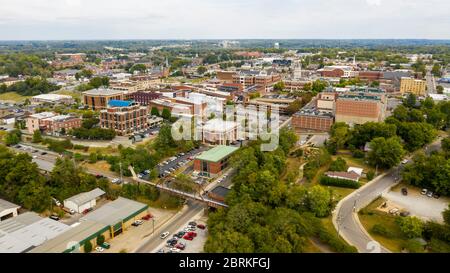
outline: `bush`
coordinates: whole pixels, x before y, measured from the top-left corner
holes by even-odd
[[[366,177],[368,180],[369,181],[373,180],[375,176],[375,172],[371,170],[366,174]]]
[[[102,245],[105,241],[105,237],[103,235],[99,235],[96,240],[97,245]]]
[[[84,252],[86,253],[90,253],[92,251],[93,247],[91,242],[90,241],[86,241],[84,245]]]
[[[331,163],[330,168],[329,166],[329,171],[333,171],[335,172],[342,171],[346,171],[348,168],[348,166],[346,162],[343,158],[339,157],[337,157],[337,159]]]
[[[363,158],[365,157],[365,153],[362,150],[358,149],[354,149],[352,152],[352,156],[355,158]]]
[[[360,187],[360,183],[358,182],[353,181],[344,179],[333,178],[325,176],[322,176],[320,180],[320,184],[328,186],[334,186],[339,187],[356,189]]]
[[[388,231],[383,225],[379,224],[375,224],[372,228],[371,231],[376,234],[383,236],[387,238],[391,238],[392,236],[391,232]]]
[[[418,241],[414,239],[411,239],[406,242],[407,243],[402,244],[402,247],[409,251],[411,253],[422,253],[424,252],[424,248],[419,241]]]

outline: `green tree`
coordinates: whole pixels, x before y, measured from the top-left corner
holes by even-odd
[[[337,159],[332,162],[330,166],[329,171],[339,172],[343,171],[347,171],[348,167],[347,163],[346,162],[343,158],[339,157],[337,157]]]
[[[444,90],[444,87],[440,85],[439,84],[436,88],[437,93],[439,94],[443,94]]]
[[[166,120],[170,120],[171,116],[171,112],[168,108],[164,108],[162,111],[161,117],[165,119]]]
[[[405,153],[403,149],[402,145],[400,141],[397,137],[393,137],[386,139],[383,137],[373,139],[370,143],[371,150],[368,155],[369,163],[373,166],[378,166],[382,168],[390,168],[394,166],[399,164]]]
[[[422,236],[423,228],[423,223],[419,218],[415,217],[403,217],[397,219],[397,223],[400,229],[404,235],[408,238],[417,238]]]
[[[331,194],[329,190],[321,186],[317,185],[312,187],[308,194],[308,202],[310,210],[318,217],[325,217],[329,215],[331,211],[332,207],[331,206]]]
[[[151,115],[154,116],[159,116],[160,115],[159,111],[157,107],[152,107],[151,110]]]
[[[96,244],[99,246],[101,246],[105,241],[105,237],[102,235],[98,235],[96,240]]]
[[[281,82],[277,82],[276,85],[275,83],[273,87],[274,91],[280,92],[284,90],[285,88],[285,83],[283,81],[279,81]]]
[[[444,218],[444,222],[448,225],[450,225],[450,204],[447,209],[442,212],[443,218]]]
[[[5,138],[5,144],[8,146],[16,145],[16,144],[20,143],[21,139],[21,131],[17,129],[11,130],[13,131],[8,132]]]
[[[436,77],[441,77],[442,75],[441,67],[440,65],[436,63],[435,65],[434,63],[431,73]]]
[[[199,66],[197,69],[197,73],[201,75],[202,75],[207,72],[207,68],[204,66]]]
[[[93,252],[92,251],[93,247],[91,242],[89,240],[85,242],[84,245],[84,252],[87,253]]]
[[[35,130],[33,134],[32,142],[34,143],[38,143],[42,142],[43,138],[42,137],[41,131],[39,130]]]

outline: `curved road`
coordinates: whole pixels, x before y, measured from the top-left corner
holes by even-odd
[[[352,193],[339,202],[333,214],[333,223],[340,236],[341,236],[351,245],[355,246],[360,253],[389,253],[390,251],[383,247],[370,236],[360,223],[357,212],[369,204],[374,200],[381,196],[383,192],[387,191],[402,179],[398,179],[402,166],[399,166],[392,169],[385,174],[378,177]],[[432,152],[440,149],[441,145],[440,139],[439,139],[425,149],[428,154]]]

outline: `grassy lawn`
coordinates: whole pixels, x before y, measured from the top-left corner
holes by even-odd
[[[31,96],[23,96],[18,94],[14,92],[9,92],[1,94],[0,95],[0,100],[10,101],[19,102],[25,100],[27,98],[31,98]]]
[[[77,99],[77,98],[80,99],[81,97],[81,92],[77,91],[63,90],[57,90],[59,91],[55,91],[54,94],[67,95],[72,96],[72,98]]]
[[[286,166],[285,170],[281,176],[281,180],[285,180],[287,178],[288,174],[292,174],[293,173],[297,174],[295,178],[295,182],[299,177],[300,173],[300,169],[301,165],[305,162],[299,157],[300,158],[292,157],[288,157],[286,161]]]
[[[386,200],[379,198],[368,206],[359,212],[359,218],[361,223],[371,236],[381,244],[388,249],[394,252],[401,252],[401,246],[407,241],[404,237],[398,226],[395,221],[398,216],[394,216],[384,212],[375,209],[382,204]],[[373,233],[371,230],[376,223],[383,226],[393,235],[389,238]]]

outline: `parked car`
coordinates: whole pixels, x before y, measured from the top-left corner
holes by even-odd
[[[99,246],[98,246],[94,249],[98,252],[103,252],[104,250],[105,249]]]
[[[187,224],[190,226],[195,226],[198,224],[194,221],[192,221]]]
[[[405,159],[401,161],[401,164],[405,164],[409,162],[409,160],[407,159]]]
[[[42,152],[41,155],[46,155],[48,153],[46,152]]]
[[[407,188],[402,188],[401,190],[402,194],[406,196],[407,194],[408,196],[408,192]]]
[[[164,239],[169,236],[170,232],[165,232],[161,234],[160,237],[162,239]]]
[[[175,247],[174,247],[169,250],[173,252],[171,253],[180,253],[181,251],[181,250]]]
[[[440,194],[435,193],[434,195],[433,193],[433,198],[438,199],[440,198]]]
[[[115,178],[110,181],[114,184],[120,184],[122,182],[119,178]]]
[[[426,195],[428,195],[426,196],[430,198],[433,197],[433,192],[432,191],[428,191]]]
[[[192,237],[196,237],[197,235],[197,233],[195,232],[188,232],[187,235]]]
[[[157,253],[164,253],[164,249],[162,248],[158,250]]]
[[[53,220],[58,221],[60,220],[59,216],[55,215],[51,215],[49,218]]]
[[[394,208],[390,210],[389,209],[389,213],[394,215],[398,214],[399,210],[398,208]]]
[[[406,217],[410,215],[410,212],[406,211],[404,211],[400,213],[400,216],[405,217]]]
[[[422,189],[421,193],[422,195],[426,195],[428,191],[427,189]]]
[[[152,215],[150,214],[148,214],[142,217],[143,220],[147,220],[147,221],[151,219],[152,217]]]
[[[111,247],[109,243],[105,242],[103,242],[100,246],[104,248],[105,249],[109,249]]]
[[[182,250],[186,249],[185,248],[185,245],[181,243],[179,243],[175,245],[175,248]]]
[[[186,234],[187,235],[183,236],[183,239],[191,241],[194,239],[193,237]]]
[[[106,177],[102,175],[100,175],[102,174],[97,174],[96,177],[98,179]]]
[[[206,226],[202,224],[198,224],[197,227],[197,228],[202,229],[202,230],[206,228]]]

